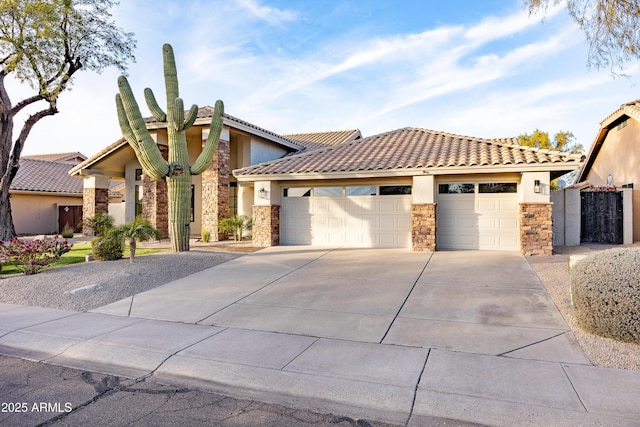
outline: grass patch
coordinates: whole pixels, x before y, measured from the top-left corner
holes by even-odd
[[[91,243],[80,243],[73,245],[70,251],[62,255],[60,259],[46,268],[57,267],[79,263],[85,262],[85,256],[92,252]],[[2,264],[2,275],[20,273],[20,271],[11,263]],[[136,248],[136,256],[166,251],[166,249]],[[128,258],[130,253],[128,245],[125,245],[125,250],[122,258]]]

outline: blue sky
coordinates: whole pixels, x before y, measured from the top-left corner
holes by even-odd
[[[484,138],[515,136],[538,128],[552,133],[571,130],[585,147],[589,148],[601,121],[623,103],[640,97],[637,63],[628,64],[628,78],[613,78],[608,70],[588,69],[585,38],[561,7],[549,11],[543,22],[541,16],[529,17],[520,1],[451,1],[305,0],[125,0],[113,10],[117,24],[137,35],[136,63],[129,66],[129,79],[145,115],[149,115],[143,100],[143,88],[152,87],[160,103],[164,104],[161,47],[164,42],[172,43],[176,54],[181,95],[186,104],[213,105],[218,98],[225,102],[225,112],[277,133],[308,132],[359,128],[365,136],[405,127],[417,127]],[[118,72],[114,69],[101,73],[80,72],[71,91],[62,95],[59,102],[60,113],[37,124],[25,146],[24,154],[76,151],[91,155],[120,138],[114,102]],[[13,103],[25,88],[12,86]]]

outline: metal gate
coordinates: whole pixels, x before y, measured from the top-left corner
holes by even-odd
[[[581,242],[588,242],[623,244],[623,193],[620,191],[583,191],[581,194]]]

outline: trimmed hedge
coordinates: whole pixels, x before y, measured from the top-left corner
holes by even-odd
[[[571,269],[571,287],[572,301],[577,322],[584,329],[595,334],[626,342],[640,343],[640,248],[617,248],[592,254],[578,263]]]

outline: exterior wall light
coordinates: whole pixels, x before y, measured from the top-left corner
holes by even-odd
[[[541,191],[541,189],[540,180],[535,180],[534,183],[534,193],[540,193]]]
[[[266,199],[267,197],[267,190],[263,187],[262,189],[261,187],[258,193],[259,193],[259,197],[263,199]]]

